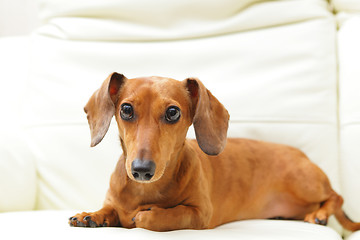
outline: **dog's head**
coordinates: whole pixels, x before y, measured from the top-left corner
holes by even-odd
[[[91,147],[96,146],[104,137],[109,127],[112,117],[115,116],[119,130],[120,139],[124,154],[126,171],[129,178],[139,182],[152,182],[160,179],[170,162],[177,159],[180,151],[183,147],[189,126],[193,123],[198,144],[205,153],[211,155],[217,155],[222,151],[226,143],[227,132],[229,116],[227,111],[224,107],[204,86],[198,79],[190,78],[180,81],[168,78],[152,77],[128,79],[121,74],[112,73],[92,96],[85,107],[91,132]]]

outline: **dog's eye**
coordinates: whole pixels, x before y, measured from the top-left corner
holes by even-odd
[[[175,106],[173,106],[169,107],[166,111],[165,116],[165,120],[169,123],[174,123],[178,121],[180,117],[180,110],[179,108]]]
[[[134,114],[133,109],[133,108],[130,104],[126,103],[125,103],[121,105],[120,115],[123,120],[130,120],[132,119]]]

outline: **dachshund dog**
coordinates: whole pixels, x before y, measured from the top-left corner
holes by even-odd
[[[229,115],[224,107],[198,79],[189,78],[182,81],[161,77],[146,77],[130,79],[119,73],[112,73],[92,96],[85,107],[91,133],[91,147],[96,146],[105,136],[112,118],[115,115],[123,152],[111,177],[110,184],[102,209],[95,212],[77,214],[69,219],[69,225],[80,227],[108,227],[117,226],[127,228],[137,227],[157,231],[165,231],[183,229],[203,229],[212,228],[235,220],[279,218],[302,220],[312,223],[326,225],[328,217],[334,214],[343,227],[352,231],[360,230],[360,223],[355,223],[348,218],[341,208],[344,200],[332,188],[326,175],[299,150],[288,146],[245,139],[227,139],[227,134]],[[186,140],[187,132],[192,123],[195,130],[196,140]]]

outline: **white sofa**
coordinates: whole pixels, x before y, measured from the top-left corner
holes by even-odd
[[[110,175],[121,153],[116,127],[113,122],[103,142],[94,148],[90,148],[90,135],[83,107],[92,93],[110,72],[117,71],[129,77],[156,75],[172,77],[181,80],[191,76],[199,77],[212,92],[229,110],[231,117],[228,135],[232,137],[244,137],[288,144],[301,149],[328,174],[334,188],[345,198],[344,209],[353,220],[360,221],[360,150],[358,138],[360,133],[360,2],[356,0],[283,0],[276,1],[202,0],[153,1],[98,0],[39,0],[39,9],[42,25],[31,36],[0,39],[0,102],[1,106],[0,133],[0,239],[19,239],[31,236],[41,239],[83,238],[88,239],[182,239],[186,238],[217,239],[339,239],[343,236],[350,240],[360,239],[360,232],[348,233],[332,218],[328,227],[293,221],[253,220],[230,223],[211,230],[186,230],[158,233],[140,229],[102,228],[70,228],[67,218],[80,211],[99,210],[105,197]],[[188,137],[195,137],[192,131]]]

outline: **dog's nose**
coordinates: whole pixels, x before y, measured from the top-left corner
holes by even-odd
[[[154,162],[150,160],[146,160],[136,159],[132,162],[131,171],[132,169],[132,174],[135,179],[135,180],[144,181],[149,181],[154,175],[156,166]]]

